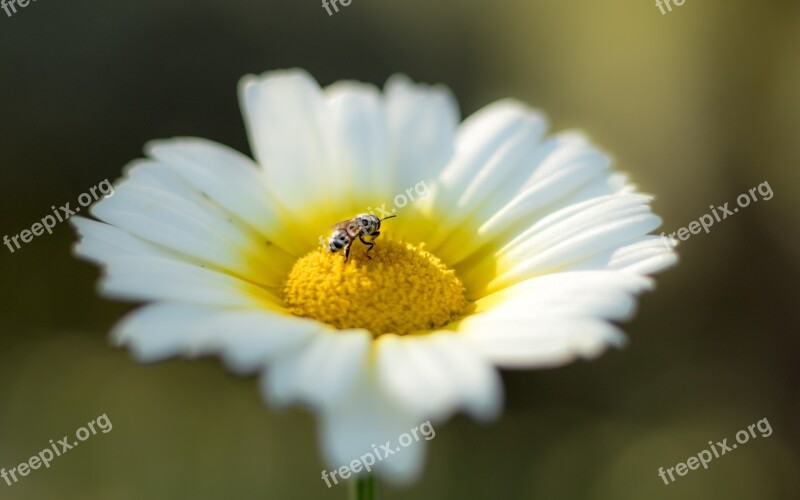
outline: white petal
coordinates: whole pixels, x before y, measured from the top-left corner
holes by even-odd
[[[560,134],[548,140],[536,149],[535,158],[529,162],[536,167],[527,179],[511,180],[502,184],[470,219],[472,225],[478,228],[473,241],[482,242],[491,241],[495,247],[502,246],[525,229],[548,214],[577,203],[599,196],[611,194],[613,191],[587,193],[587,188],[595,183],[602,186],[606,185],[608,176],[605,172],[611,162],[609,158],[590,146],[582,137],[571,134]],[[468,256],[475,245],[461,245],[451,258],[455,261],[460,261]]]
[[[251,159],[236,151],[215,142],[197,138],[180,138],[168,140],[154,141],[147,144],[146,152],[180,176],[182,180],[202,196],[207,196],[229,213],[242,220],[264,237],[285,248],[294,249],[294,241],[290,238],[275,241],[286,233],[283,221],[279,218],[279,207],[270,194],[264,173]]]
[[[239,374],[251,373],[262,368],[274,358],[288,351],[296,349],[309,341],[313,334],[320,331],[324,326],[316,322],[261,310],[219,309],[196,305],[169,303],[159,303],[140,308],[123,319],[112,332],[112,336],[118,344],[130,345],[137,359],[146,362],[158,361],[175,355],[193,356],[220,353],[230,369]]]
[[[211,319],[198,330],[198,334],[205,340],[196,347],[201,354],[220,353],[228,368],[239,374],[250,374],[262,369],[267,365],[282,356],[287,356],[306,345],[325,329],[325,325],[315,321],[296,317],[287,314],[261,310],[229,310],[221,312]]]
[[[611,159],[595,148],[582,134],[574,132],[560,133],[540,143],[539,139],[544,130],[544,118],[519,104],[499,102],[478,113],[470,137],[475,136],[472,142],[480,144],[479,140],[498,142],[488,144],[487,152],[474,151],[468,147],[462,148],[447,169],[448,177],[443,178],[443,188],[437,199],[440,210],[454,212],[459,215],[448,217],[436,237],[431,239],[431,248],[453,265],[465,259],[483,247],[499,248],[546,215],[582,201],[616,192],[617,187],[611,185],[607,170],[611,163]],[[479,201],[464,205],[463,182],[471,183],[472,199]],[[471,172],[462,171],[460,163],[473,166]],[[474,229],[451,232],[456,225]],[[453,196],[459,196],[456,202],[446,200]]]
[[[417,478],[423,469],[427,441],[435,436],[435,429],[426,437],[418,431],[419,438],[403,448],[399,444],[400,436],[421,425],[426,421],[389,398],[377,384],[376,375],[372,367],[366,367],[358,382],[337,404],[320,415],[320,432],[324,457],[329,466],[335,468],[350,464],[353,460],[372,461],[368,455],[373,457],[375,465],[371,466],[372,472],[396,484],[405,484]],[[384,447],[388,447],[392,454],[384,457]],[[361,474],[371,472],[364,470]]]
[[[449,202],[452,209],[469,214],[506,181],[514,188],[528,178],[538,165],[530,161],[547,126],[545,117],[514,101],[500,101],[484,108],[468,118],[459,129],[456,154],[441,175],[443,201]]]
[[[616,248],[612,248],[599,253],[569,268],[573,270],[589,270],[610,269],[624,271],[630,273],[644,275],[654,274],[674,265],[678,262],[678,256],[674,249],[669,242],[668,235],[660,236],[648,235],[640,238],[636,241]]]
[[[243,307],[262,307],[274,309],[280,309],[282,302],[275,293],[253,284],[223,273],[194,264],[159,257],[132,255],[121,255],[116,258],[107,261],[106,274],[100,283],[101,291],[105,294],[122,300],[153,301],[160,300],[214,306]]]
[[[567,270],[600,253],[636,241],[660,225],[661,220],[651,212],[647,204],[650,198],[640,195],[610,195],[574,205],[546,217],[532,226],[496,253],[499,274],[488,286],[488,291],[493,291],[535,276]]]
[[[474,343],[475,348],[488,360],[503,368],[534,368],[558,366],[572,361],[577,358],[595,358],[608,346],[621,346],[624,342],[624,335],[614,326],[601,320],[595,320],[583,318],[545,318],[534,320],[521,320],[514,316],[512,311],[507,311],[508,315],[504,317],[482,318],[478,316],[469,321],[465,320],[461,330],[466,339]],[[515,312],[522,312],[525,308],[518,308]]]
[[[143,255],[150,255],[160,257],[180,258],[180,255],[167,249],[148,242],[114,226],[81,217],[72,217],[68,220],[76,229],[80,237],[74,248],[76,255],[101,265],[113,258],[117,258],[120,254]]]
[[[495,371],[469,349],[458,336],[452,333],[438,333],[422,336],[406,336],[384,335],[376,340],[377,366],[381,386],[400,404],[412,408],[420,415],[439,420],[446,419],[462,406],[480,418],[490,418],[498,412],[501,399],[499,378]]]
[[[118,345],[127,345],[131,348],[136,359],[142,362],[155,362],[174,356],[185,354],[195,349],[194,344],[193,333],[217,312],[211,308],[191,305],[169,304],[162,303],[143,307],[126,316],[113,329],[111,336]]]
[[[336,166],[337,172],[327,189],[336,194],[337,204],[350,216],[365,211],[368,206],[378,205],[391,199],[393,195],[390,179],[386,174],[390,163],[388,144],[388,130],[385,104],[379,90],[371,85],[354,82],[338,82],[325,89],[325,98],[331,116],[333,141],[334,146],[332,164]]]
[[[211,200],[204,198],[163,165],[152,162],[139,162],[128,171],[128,178],[117,186],[113,197],[101,201],[92,207],[92,214],[104,221],[148,241],[170,249],[185,256],[185,260],[203,263],[269,286],[276,286],[280,284],[293,259],[290,255],[269,244],[251,228],[224,211]]]
[[[476,318],[485,313],[487,322],[496,317],[510,317],[517,313],[520,320],[542,318],[562,317],[566,318],[575,317],[602,318],[620,321],[630,319],[634,312],[635,304],[632,296],[653,288],[653,282],[651,278],[627,272],[613,270],[581,271],[561,272],[530,279],[488,295],[476,301]]]
[[[264,289],[229,275],[205,267],[199,263],[186,260],[186,256],[146,241],[112,225],[75,216],[70,220],[82,237],[75,247],[75,254],[104,266],[105,274],[100,283],[101,290],[114,297],[125,300],[170,300],[180,302],[227,306],[262,306],[269,303],[274,309],[280,302],[277,297]]]
[[[561,365],[578,357],[596,357],[607,345],[620,346],[625,338],[618,329],[604,320],[627,320],[633,315],[635,306],[634,295],[653,287],[653,279],[622,270],[603,270],[599,271],[573,271],[552,274],[527,280],[477,300],[475,313],[460,322],[459,329],[491,361],[503,367],[532,367]]]
[[[425,348],[415,337],[410,340],[396,335],[383,335],[376,340],[377,360],[377,367],[382,386],[402,404],[410,407],[420,415],[428,415],[438,420],[449,416],[456,404],[457,398],[456,387],[452,384],[447,370],[440,364],[431,350]]]
[[[286,207],[296,220],[308,221],[313,220],[309,212],[311,203],[332,206],[336,200],[336,193],[331,193],[328,188],[336,175],[331,162],[334,146],[330,116],[323,97],[322,91],[316,81],[305,71],[295,69],[265,73],[261,76],[248,75],[242,78],[239,86],[240,100],[255,158],[265,171],[273,195]]]
[[[391,184],[395,189],[391,196],[399,194],[421,182],[437,177],[453,153],[459,116],[457,104],[448,89],[442,86],[428,86],[413,83],[404,75],[395,75],[387,81],[384,90],[385,94],[388,125],[390,164],[393,171],[389,172]]]
[[[285,356],[270,367],[262,378],[262,387],[265,397],[275,406],[285,406],[292,403],[304,403],[319,409],[326,408],[333,404],[354,385],[368,359],[368,353],[372,339],[369,333],[363,330],[339,330],[324,332],[316,336],[308,346],[290,356]]]
[[[426,243],[435,249],[444,241],[448,240],[453,229],[472,217],[483,203],[490,203],[494,192],[504,185],[518,187],[537,167],[536,163],[530,161],[547,126],[544,116],[513,100],[502,100],[487,106],[467,118],[458,130],[455,154],[441,173],[434,202],[435,210],[447,216],[441,217],[436,234],[426,237]],[[439,252],[446,255],[447,250]]]

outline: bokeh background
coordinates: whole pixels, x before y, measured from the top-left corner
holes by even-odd
[[[436,429],[424,478],[410,488],[384,488],[384,499],[800,499],[800,285],[800,93],[800,4],[795,0],[689,0],[664,16],[650,0],[354,1],[330,17],[317,0],[238,1],[185,0],[37,1],[10,18],[0,11],[0,232],[14,235],[106,178],[114,180],[147,140],[176,136],[205,136],[249,153],[236,99],[236,82],[242,74],[295,66],[306,68],[323,84],[351,78],[382,84],[394,71],[451,87],[466,115],[498,97],[514,96],[547,111],[555,129],[579,127],[587,131],[645,191],[656,194],[655,208],[669,233],[765,180],[773,187],[774,199],[754,204],[679,246],[682,264],[659,277],[659,290],[643,297],[637,318],[624,327],[631,339],[628,348],[559,369],[505,373],[507,405],[503,418],[487,426],[460,417]],[[230,376],[216,360],[172,361],[144,367],[107,343],[106,331],[131,307],[96,297],[97,269],[70,256],[74,233],[65,223],[12,254],[0,246],[0,467],[10,468],[104,412],[115,426],[11,487],[0,481],[0,499],[341,499],[346,489],[324,487],[313,417],[302,410],[276,412],[261,405],[255,381]],[[666,487],[657,476],[657,467],[669,467],[764,417],[771,422],[773,435],[753,441]]]

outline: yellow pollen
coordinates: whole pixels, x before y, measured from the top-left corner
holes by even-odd
[[[283,296],[292,314],[315,319],[341,329],[364,328],[377,335],[387,333],[403,334],[442,327],[459,317],[467,305],[464,286],[457,276],[434,256],[419,247],[385,238],[378,241],[367,259],[366,247],[357,241],[352,244],[349,260],[345,264],[343,252],[331,253],[321,248],[312,251],[296,261],[284,285]]]

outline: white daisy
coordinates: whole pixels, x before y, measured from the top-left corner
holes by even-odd
[[[649,209],[650,197],[637,192],[624,175],[609,171],[611,160],[575,131],[546,136],[546,119],[538,112],[511,100],[491,104],[460,123],[457,106],[447,88],[415,84],[401,75],[390,79],[383,90],[357,82],[340,82],[323,89],[304,71],[291,70],[244,77],[240,85],[241,103],[255,160],[203,138],[155,141],[146,146],[147,157],[128,166],[113,195],[90,210],[95,219],[71,218],[80,235],[76,254],[103,266],[102,293],[113,298],[147,302],[115,327],[113,340],[129,346],[139,360],[151,362],[174,356],[218,355],[238,374],[260,374],[264,396],[273,405],[305,404],[318,413],[323,456],[330,467],[342,466],[425,421],[442,422],[462,410],[479,419],[493,419],[502,407],[502,390],[498,369],[554,366],[600,354],[607,346],[621,346],[625,337],[611,322],[631,318],[636,294],[653,286],[650,274],[676,263],[676,256],[651,233],[661,222]],[[395,210],[398,217],[385,221],[368,260],[365,246],[355,240],[350,258],[323,250],[318,240],[332,224],[370,209]],[[414,478],[423,466],[424,440],[376,464],[376,473],[398,482]]]

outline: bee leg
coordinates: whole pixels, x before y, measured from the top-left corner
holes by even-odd
[[[346,264],[349,258],[350,251],[352,243],[352,242],[346,246],[345,249],[345,256],[344,263]]]
[[[363,235],[359,235],[359,239],[361,242],[369,247],[367,251],[367,255],[368,259],[372,259],[369,253],[373,248],[376,245],[372,242],[369,242],[363,239]]]

